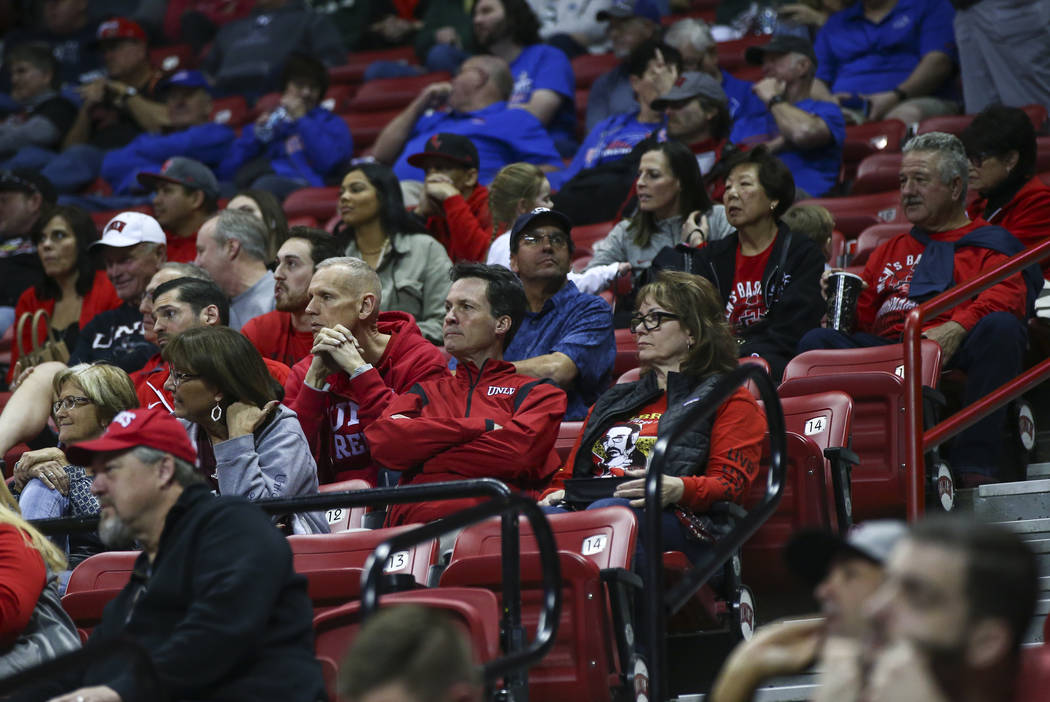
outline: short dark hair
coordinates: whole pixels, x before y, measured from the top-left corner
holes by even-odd
[[[370,162],[355,165],[348,169],[346,174],[359,169],[376,191],[379,208],[379,219],[384,233],[388,236],[397,233],[411,233],[425,230],[421,222],[406,211],[399,180],[390,167],[378,163]],[[338,242],[344,249],[354,234],[351,228],[341,222],[337,227],[335,233]]]
[[[499,0],[504,10],[506,23],[511,32],[511,38],[517,45],[526,46],[540,43],[539,31],[541,24],[535,13],[526,0]],[[472,19],[478,5],[476,1],[472,10]]]
[[[188,304],[194,313],[198,314],[209,305],[215,305],[218,309],[221,325],[229,325],[229,301],[226,296],[214,282],[195,278],[181,277],[160,284],[153,292],[154,301],[163,294],[174,290],[178,292],[178,301]]]
[[[1034,176],[1036,169],[1037,143],[1035,129],[1030,119],[1022,109],[995,104],[983,109],[963,131],[960,136],[968,158],[991,156],[1004,156],[1011,151],[1016,151],[1018,155],[1018,164],[1006,179],[1018,187],[1024,182]]]
[[[225,326],[205,326],[188,329],[172,337],[162,351],[164,360],[192,372],[220,390],[223,395],[221,403],[224,408],[238,401],[245,402],[261,408],[270,401],[283,399],[283,388],[271,375],[259,352],[243,334]]]
[[[659,51],[667,64],[674,65],[680,75],[683,69],[681,53],[676,49],[658,38],[651,38],[633,49],[624,61],[623,65],[629,76],[642,77],[647,70],[649,62],[654,59]]]
[[[467,262],[455,263],[450,272],[450,281],[455,282],[464,278],[477,278],[487,282],[487,297],[493,317],[510,316],[512,325],[503,340],[503,349],[507,348],[523,321],[527,307],[527,302],[523,286],[517,276],[504,266]]]
[[[712,202],[704,184],[702,175],[695,156],[687,146],[676,140],[668,140],[663,142],[655,143],[645,150],[642,155],[656,151],[664,154],[672,174],[679,182],[680,187],[679,204],[677,215],[685,217],[695,210],[705,214],[712,209]],[[654,213],[639,210],[631,219],[628,231],[633,235],[633,240],[638,246],[646,247],[657,230],[657,222]]]
[[[298,238],[306,240],[310,245],[310,253],[312,262],[314,266],[324,260],[341,256],[345,253],[340,247],[335,237],[327,231],[315,227],[303,226],[294,226],[289,229],[286,239]]]
[[[788,209],[793,205],[796,194],[795,182],[790,169],[763,144],[746,151],[738,151],[730,157],[725,171],[729,173],[739,166],[751,164],[757,166],[758,179],[767,197],[778,202],[773,211],[774,219],[779,220]]]
[[[202,195],[201,211],[205,214],[213,214],[218,211],[218,195],[213,195],[202,189],[191,187],[180,183],[179,185],[187,197],[191,196],[196,192],[200,192]]]
[[[316,57],[300,52],[294,52],[289,57],[282,72],[280,84],[283,90],[287,88],[288,83],[294,80],[315,85],[319,88],[319,100],[324,98],[329,85],[329,79],[327,67]]]
[[[76,267],[78,275],[75,288],[78,295],[85,296],[93,287],[95,274],[98,269],[97,256],[89,250],[90,245],[99,238],[98,228],[89,214],[79,207],[56,205],[43,211],[37,221],[32,234],[33,244],[39,244],[45,227],[55,217],[62,217],[72,230],[76,243],[77,252]],[[48,276],[44,276],[35,286],[35,292],[40,299],[60,299],[61,293],[58,283]]]
[[[968,602],[970,616],[974,618],[1000,618],[1008,623],[1014,638],[1015,652],[1019,650],[1032,619],[1038,594],[1038,574],[1035,556],[1031,550],[1016,534],[1001,527],[954,516],[934,516],[915,523],[907,538],[916,543],[930,545],[958,551],[965,559],[965,591]]]
[[[5,62],[10,72],[10,67],[16,62],[26,62],[43,71],[51,73],[50,87],[54,89],[59,87],[61,80],[59,73],[59,67],[51,46],[43,42],[28,42],[14,46],[8,52]]]

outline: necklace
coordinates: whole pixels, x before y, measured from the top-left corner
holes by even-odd
[[[379,248],[372,250],[367,250],[363,248],[359,243],[358,246],[360,252],[365,255],[374,255],[379,253],[383,251],[386,245],[385,241]]]

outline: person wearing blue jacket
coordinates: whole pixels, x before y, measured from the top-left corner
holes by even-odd
[[[181,71],[174,74],[164,86],[166,104],[168,108],[170,127],[165,134],[141,134],[124,147],[108,152],[102,162],[101,175],[112,187],[114,195],[129,195],[141,191],[137,178],[139,172],[154,173],[160,171],[165,161],[178,155],[199,161],[211,168],[216,167],[227,153],[235,135],[228,126],[210,122],[212,105],[210,86],[199,71]]]
[[[239,189],[251,188],[267,190],[283,200],[290,192],[304,187],[325,185],[330,175],[341,175],[352,154],[352,136],[342,118],[319,106],[328,88],[327,68],[318,59],[302,54],[294,54],[286,65],[282,79],[282,96],[278,107],[261,115],[254,124],[245,128],[217,169],[220,180],[233,181]]]

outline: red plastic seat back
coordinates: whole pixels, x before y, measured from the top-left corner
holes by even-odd
[[[411,102],[430,84],[450,80],[451,76],[446,72],[436,72],[422,75],[372,80],[363,84],[348,104],[348,112],[364,112],[396,109],[401,110]]]
[[[876,224],[892,222],[905,222],[903,210],[900,205],[899,193],[895,191],[835,198],[817,198],[799,201],[799,205],[818,205],[826,208],[832,215],[835,221],[835,228],[843,233],[847,240],[854,239],[866,228]]]
[[[841,350],[813,350],[798,355],[788,363],[783,376],[783,383],[802,377],[822,376],[871,371],[883,371],[904,377],[903,345],[898,344],[884,346]],[[941,348],[934,340],[922,339],[921,344],[922,367],[921,372],[922,385],[932,387],[937,387],[941,370]]]
[[[127,584],[140,551],[107,551],[89,557],[76,566],[70,576],[66,590],[66,594],[99,589],[121,589]]]
[[[243,96],[236,95],[214,99],[211,117],[213,122],[234,128],[242,126],[248,123],[252,115]]]
[[[353,84],[362,82],[366,69],[375,61],[399,61],[414,64],[419,63],[413,46],[409,45],[387,49],[351,52],[348,56],[347,63],[341,66],[334,66],[329,69],[329,76],[332,84],[345,83]]]
[[[614,54],[609,53],[603,54],[584,54],[576,57],[571,60],[572,67],[575,78],[575,89],[589,89],[598,77],[616,67],[620,61]]]
[[[1017,676],[1017,687],[1013,698],[1014,702],[1040,702],[1046,699],[1047,690],[1050,689],[1050,645],[1044,643],[1043,645],[1022,649],[1021,654],[1022,664]]]
[[[555,449],[563,465],[567,462],[572,449],[583,428],[584,421],[563,421],[560,425],[558,437],[555,442]]]
[[[909,231],[909,226],[894,224],[880,224],[869,227],[862,232],[857,241],[856,251],[850,262],[851,266],[860,266],[866,263],[872,254],[879,246],[900,234]]]
[[[637,341],[633,334],[627,329],[614,329],[616,348],[616,354],[613,369],[613,376],[618,378],[630,369],[638,367],[637,352]]]
[[[325,221],[337,211],[339,194],[339,188],[334,186],[328,187],[309,187],[294,191],[284,201],[282,207],[288,219],[299,217],[311,217],[318,221]]]
[[[288,536],[288,542],[292,550],[295,570],[302,573],[340,568],[363,568],[368,557],[379,544],[397,533],[413,528],[418,525],[403,525],[398,527],[327,534],[299,535]],[[437,543],[432,541],[406,550],[393,553],[383,571],[388,574],[409,573],[421,586],[426,584],[430,566],[435,562],[437,554]]]
[[[340,114],[350,130],[353,140],[355,155],[358,155],[373,145],[378,136],[387,125],[400,114],[400,110],[396,109],[378,112],[348,112]]]
[[[927,118],[919,123],[916,130],[916,134],[923,134],[934,131],[945,132],[959,136],[973,120],[976,115],[972,114],[946,115]],[[1041,105],[1031,104],[1021,108],[1029,118],[1037,132],[1042,130],[1047,118],[1047,109]]]
[[[572,236],[574,245],[577,250],[584,249],[593,253],[594,244],[606,237],[616,223],[614,222],[605,222],[589,225],[577,226],[572,229]]]
[[[869,193],[894,192],[899,192],[899,172],[902,159],[902,154],[898,152],[873,153],[860,162],[851,191],[853,195]]]
[[[368,509],[364,507],[351,508],[345,507],[326,510],[325,515],[332,533],[344,532],[353,529],[360,529],[364,515]],[[372,487],[366,480],[354,479],[319,485],[319,493],[327,493],[360,490],[365,490]]]

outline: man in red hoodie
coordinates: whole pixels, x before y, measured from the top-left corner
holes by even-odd
[[[305,310],[315,337],[311,354],[296,364],[285,382],[285,404],[297,413],[317,464],[321,484],[359,478],[376,485],[378,468],[373,462],[363,430],[380,415],[396,393],[406,392],[418,382],[447,375],[445,359],[439,350],[423,338],[411,314],[400,312],[381,312],[381,284],[375,271],[359,258],[337,257],[320,261],[309,285],[309,301]]]
[[[541,380],[518,374],[513,364],[502,360],[503,351],[524,319],[526,304],[524,289],[513,273],[498,265],[459,263],[453,268],[443,327],[445,347],[458,361],[456,375],[424,381],[389,402],[382,416],[364,430],[374,460],[388,468],[402,472],[400,485],[420,484],[486,477],[499,479],[516,490],[536,494],[548,484],[560,463],[552,448],[566,407],[566,393],[548,380]],[[472,498],[390,506],[386,525],[432,521],[478,502]]]
[[[425,218],[427,230],[444,245],[452,261],[484,261],[493,236],[493,231],[486,187],[478,183],[479,157],[475,145],[465,136],[449,133],[437,133],[429,138],[423,152],[410,155],[407,159],[409,164],[422,169],[425,174],[424,186],[416,214]]]

